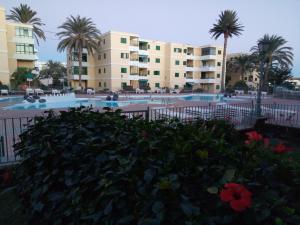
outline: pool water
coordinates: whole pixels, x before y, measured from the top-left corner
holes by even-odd
[[[222,95],[206,94],[207,95],[201,94],[196,95],[174,96],[155,96],[156,100],[150,99],[150,96],[146,98],[140,99],[136,99],[124,101],[105,101],[100,98],[84,99],[77,98],[73,100],[66,101],[50,102],[42,103],[24,104],[22,101],[24,100],[23,97],[9,97],[0,99],[0,103],[4,102],[7,103],[15,103],[9,106],[3,107],[3,109],[12,110],[28,110],[43,109],[48,110],[46,109],[67,108],[74,108],[83,106],[86,107],[90,106],[95,108],[96,107],[100,108],[107,107],[121,107],[130,105],[135,104],[171,104],[176,102],[176,99],[180,99],[186,101],[218,102],[225,101]],[[143,96],[139,96],[140,98]]]
[[[96,107],[102,108],[103,107],[120,107],[135,104],[163,104],[163,100],[143,100],[121,101],[104,101],[93,99],[76,99],[75,101],[61,102],[44,103],[34,104],[25,104],[23,103],[17,104],[10,106],[4,107],[4,109],[13,110],[24,110],[45,109],[66,108],[75,108],[83,106],[86,107],[91,106],[95,108]]]
[[[179,98],[186,101],[211,101],[216,102],[223,101],[223,96],[221,95],[189,95],[191,96],[186,96]]]
[[[22,97],[3,97],[5,98],[0,98],[0,103],[20,103],[25,99]]]

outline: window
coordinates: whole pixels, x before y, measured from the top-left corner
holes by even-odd
[[[103,58],[106,59],[106,53],[104,53]]]
[[[150,62],[150,58],[148,57],[147,61]]]
[[[147,74],[150,75],[150,70],[149,71],[148,69]]]
[[[186,61],[183,61],[183,65],[186,65]]]
[[[255,78],[255,81],[257,81],[257,78]]]
[[[83,62],[87,62],[87,53],[82,53],[82,60]]]
[[[217,66],[221,66],[221,62],[217,62]]]
[[[160,46],[157,45],[156,48],[156,50],[160,51],[158,50],[160,50]]]
[[[160,71],[154,71],[154,75],[160,75]]]
[[[247,81],[247,77],[246,77],[243,79]]]
[[[122,89],[123,88],[127,86],[127,83],[126,82],[122,82],[121,85]]]
[[[160,63],[160,58],[156,58],[155,61],[156,63]]]
[[[175,60],[175,65],[180,65],[180,61],[179,60]]]
[[[222,53],[222,51],[220,50],[218,50],[218,54],[221,55]]]
[[[121,68],[121,73],[127,73],[127,68]]]
[[[101,69],[98,69],[98,73],[101,74]]]
[[[184,77],[186,77],[186,73],[184,73]]]
[[[187,49],[184,49],[184,53],[187,53]]]
[[[155,87],[158,88],[160,87],[160,83],[155,83]]]
[[[128,59],[129,57],[129,53],[121,53],[121,58],[125,58]]]
[[[149,50],[150,48],[150,44],[149,43],[147,47],[148,47]]]
[[[220,74],[217,74],[217,78],[220,78]]]
[[[201,54],[202,56],[209,55],[216,55],[216,48],[214,47],[208,47],[206,48],[202,48],[202,53]]]
[[[16,53],[23,54],[34,54],[34,45],[30,44],[16,44]]]
[[[106,87],[106,82],[104,82],[104,87]]]
[[[175,77],[179,77],[179,73],[177,71],[175,74]]]
[[[219,90],[220,89],[220,85],[216,85],[216,89]]]
[[[121,38],[121,40],[120,40],[122,44],[126,44],[127,43],[127,39],[125,38]]]
[[[98,55],[98,60],[101,60],[101,55],[102,54]]]
[[[174,48],[174,52],[177,53],[181,53],[182,51],[182,49],[180,48]]]
[[[75,75],[79,75],[79,67],[78,66],[74,66],[73,68],[72,66],[72,73]],[[87,67],[82,67],[82,70],[81,74],[84,75],[88,75],[88,72]]]
[[[100,81],[98,86],[101,87],[102,85]]]
[[[103,39],[103,43],[105,46],[105,39]]]
[[[177,89],[179,88],[179,85],[174,85],[174,88]]]
[[[104,67],[103,72],[106,73],[106,68],[105,69]]]
[[[16,27],[16,36],[19,37],[30,37],[34,36],[31,34],[33,34],[32,29],[28,28],[20,27]]]
[[[74,61],[78,62],[78,53],[77,52],[73,52],[71,58],[72,61]],[[87,53],[82,53],[82,62],[87,62]]]

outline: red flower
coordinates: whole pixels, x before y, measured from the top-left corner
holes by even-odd
[[[246,134],[248,138],[249,141],[259,141],[263,140],[263,136],[257,132],[255,131],[250,131],[252,132],[247,132]]]
[[[293,149],[289,148],[283,144],[281,143],[280,143],[276,145],[273,149],[274,152],[279,154],[287,152],[292,150]]]
[[[223,189],[220,193],[220,197],[222,201],[231,203],[230,204],[231,208],[237,212],[241,212],[245,210],[247,208],[251,206],[252,198],[251,200],[252,193],[247,190],[243,185],[234,183],[228,183],[224,185],[225,189]]]

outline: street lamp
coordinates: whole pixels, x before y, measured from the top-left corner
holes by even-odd
[[[261,42],[258,43],[259,57],[260,61],[259,72],[259,79],[258,90],[256,106],[256,117],[261,117],[261,97],[263,85],[264,77],[264,67],[265,61],[264,57],[265,43]]]

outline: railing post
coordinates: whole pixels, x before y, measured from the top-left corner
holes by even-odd
[[[147,106],[146,116],[146,120],[149,122],[150,122],[150,108],[151,107]]]

